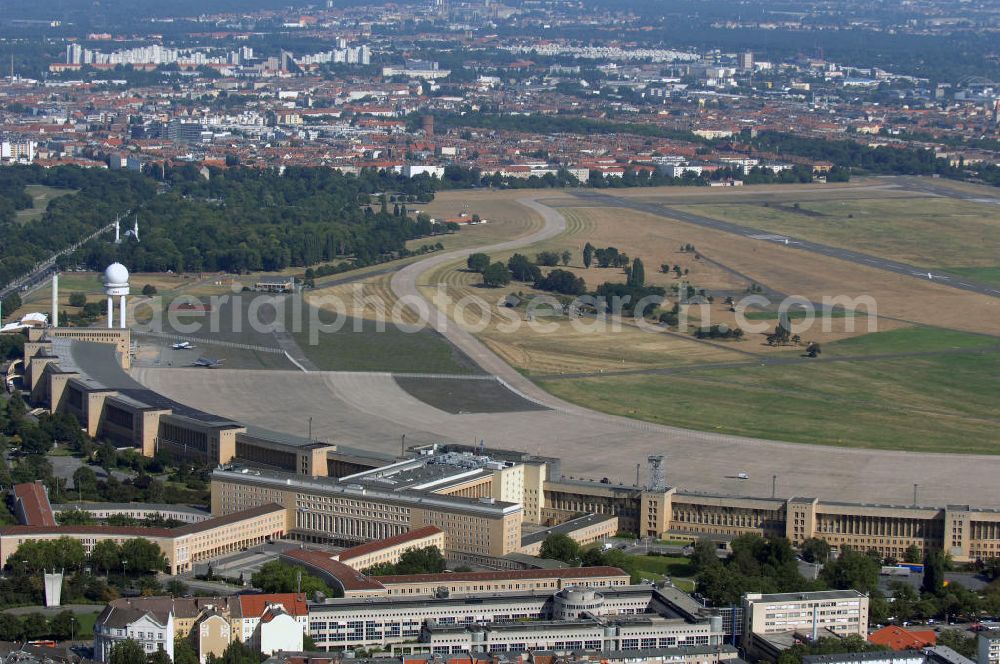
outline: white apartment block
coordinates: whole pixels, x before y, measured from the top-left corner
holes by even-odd
[[[743,646],[747,651],[768,650],[770,637],[790,633],[799,633],[811,638],[814,634],[819,637],[833,635],[844,637],[855,635],[867,638],[869,598],[856,590],[833,590],[810,592],[769,594],[749,593],[743,596],[744,619]]]
[[[976,657],[977,664],[1000,664],[1000,631],[993,631],[989,632],[981,632],[978,637],[977,658]]]

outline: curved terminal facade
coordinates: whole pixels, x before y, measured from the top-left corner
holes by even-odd
[[[961,505],[933,506],[858,504],[805,497],[769,498],[704,494],[670,487],[651,488],[566,478],[560,471],[560,460],[513,451],[444,444],[410,449],[404,457],[394,458],[339,444],[331,444],[262,429],[194,409],[152,391],[130,378],[130,331],[89,328],[27,329],[25,383],[32,401],[53,411],[73,413],[91,435],[136,448],[149,456],[161,449],[223,466],[213,475],[212,514],[219,516],[274,503],[285,506],[290,534],[305,540],[353,545],[431,526],[442,529],[448,555],[473,561],[498,562],[514,554],[536,552],[539,527],[562,528],[579,541],[595,541],[615,532],[647,536],[715,540],[720,547],[741,534],[788,537],[795,544],[816,536],[835,546],[878,550],[883,556],[901,558],[908,547],[943,550],[959,562],[1000,556],[1000,511]],[[580,523],[581,515],[598,515],[605,518]]]

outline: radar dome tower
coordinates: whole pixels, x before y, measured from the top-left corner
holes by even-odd
[[[119,327],[123,330],[126,326],[126,300],[130,292],[129,283],[129,271],[121,264],[116,262],[107,267],[104,273],[104,286],[107,299],[108,328],[114,328],[114,298],[119,296]]]

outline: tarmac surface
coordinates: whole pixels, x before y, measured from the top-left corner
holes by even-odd
[[[667,482],[681,489],[721,494],[770,497],[774,475],[777,497],[806,496],[830,500],[902,505],[913,503],[913,484],[919,484],[918,501],[921,505],[969,504],[1000,508],[995,479],[1000,471],[1000,456],[929,454],[799,444],[688,430],[599,413],[556,399],[512,368],[468,332],[440,316],[431,316],[431,322],[446,338],[521,398],[546,406],[549,410],[451,413],[427,404],[403,389],[390,373],[158,369],[134,368],[133,377],[152,389],[204,410],[279,431],[305,434],[311,416],[315,438],[391,454],[404,445],[439,442],[479,443],[561,458],[564,474],[598,481],[604,477],[631,484],[635,481],[636,467],[652,454],[666,454]],[[436,254],[397,271],[391,281],[397,297],[420,298],[433,307],[418,289],[418,277],[436,266],[462,258],[472,251],[502,251],[532,244],[562,233],[566,221],[556,210],[527,197],[518,201],[542,215],[545,227],[527,236],[485,247]],[[748,473],[749,479],[737,479],[737,473]]]

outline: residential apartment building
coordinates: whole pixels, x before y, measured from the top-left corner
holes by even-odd
[[[94,627],[96,660],[104,662],[116,643],[128,638],[138,641],[148,653],[161,648],[173,656],[175,639],[190,638],[203,664],[211,654],[219,658],[231,642],[240,641],[269,654],[277,650],[297,651],[302,649],[303,636],[308,627],[308,608],[303,594],[286,593],[282,594],[249,594],[236,596],[187,598],[155,597],[122,598],[110,602],[98,617]]]
[[[171,607],[160,603],[134,607],[130,602],[119,600],[108,605],[97,618],[94,629],[94,659],[100,662],[109,661],[111,651],[118,643],[130,639],[136,641],[148,655],[163,649],[172,660],[174,655],[174,615]]]

